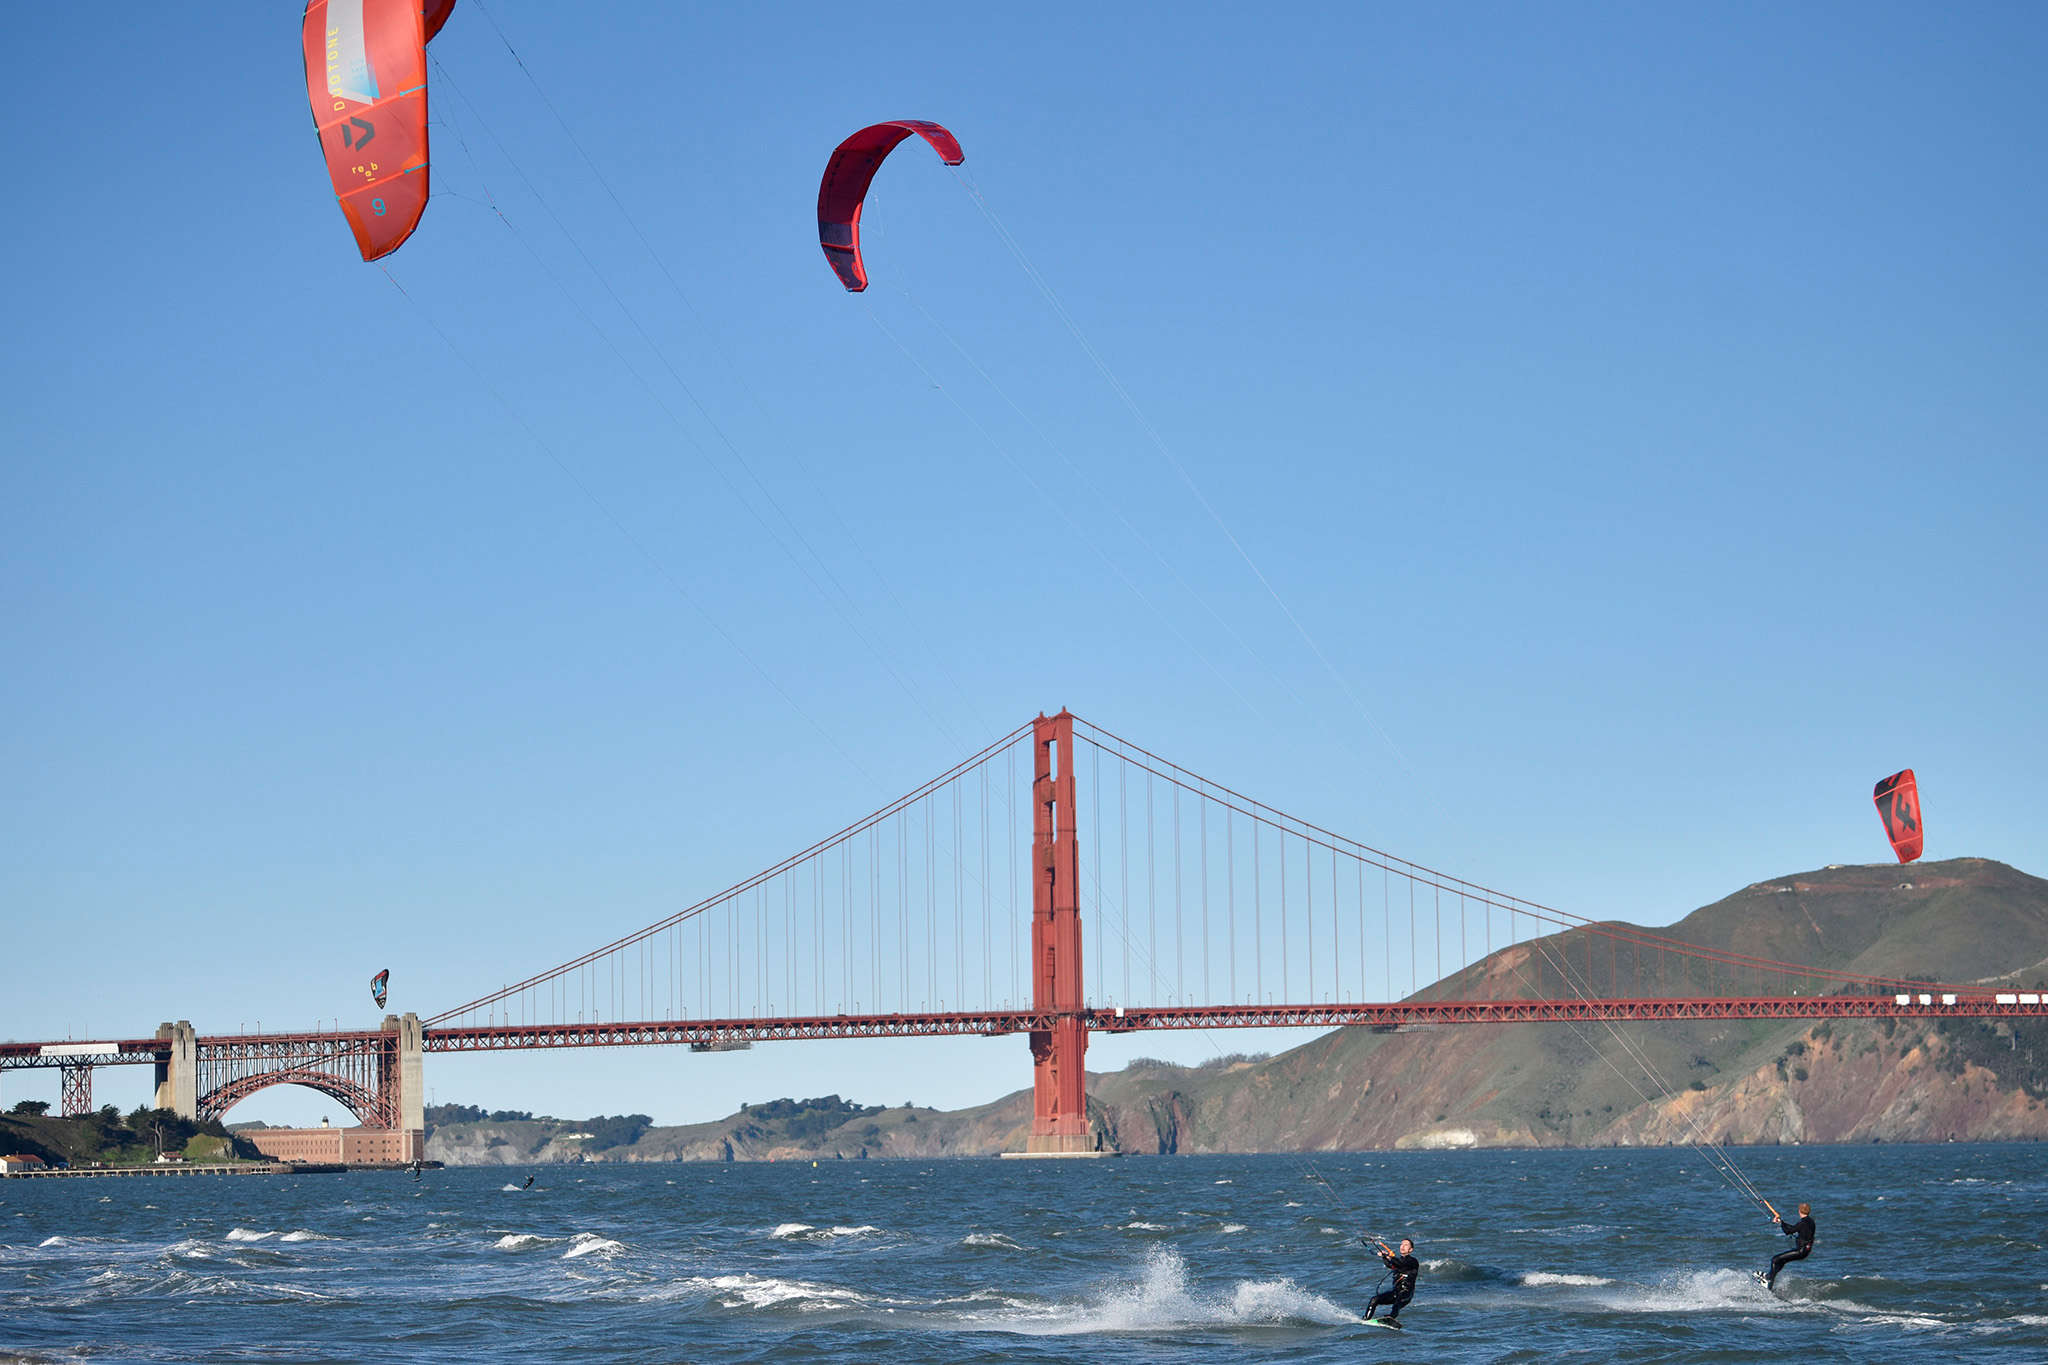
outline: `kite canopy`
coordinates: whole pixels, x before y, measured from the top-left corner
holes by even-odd
[[[913,133],[924,138],[949,167],[963,163],[965,157],[955,137],[940,124],[919,120],[894,120],[865,127],[840,143],[825,167],[818,196],[819,240],[829,263],[849,292],[863,292],[868,283],[860,248],[860,220],[865,196],[881,164],[896,147]]]
[[[365,262],[394,252],[415,231],[429,196],[425,42],[454,4],[429,0],[425,17],[419,0],[308,0],[302,27],[304,65],[310,107],[335,192]]]
[[[431,42],[446,22],[454,7],[456,0],[425,0],[421,7],[423,26],[424,41]]]
[[[1909,863],[1919,858],[1923,852],[1924,836],[1915,776],[1910,768],[1879,781],[1874,790],[1874,800],[1892,848],[1900,863]]]
[[[370,984],[372,998],[376,1005],[381,1008],[386,1005],[390,972],[389,969],[383,969],[373,977]]]

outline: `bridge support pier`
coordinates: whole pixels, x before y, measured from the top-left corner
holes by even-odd
[[[402,1016],[386,1015],[382,1031],[393,1036],[381,1057],[379,1084],[384,1112],[389,1115],[392,1127],[403,1135],[403,1161],[424,1159],[423,1027],[417,1013],[409,1012]]]
[[[1034,1118],[1025,1153],[1046,1156],[1093,1154],[1096,1147],[1086,1109],[1085,1076],[1086,1026],[1083,1019],[1082,935],[1079,908],[1079,875],[1072,714],[1064,710],[1052,718],[1041,715],[1034,722],[1034,817],[1032,969],[1034,1009],[1054,1016],[1051,1029],[1031,1031],[1030,1045],[1034,1063]]]
[[[92,1064],[85,1062],[63,1064],[61,1068],[61,1114],[66,1118],[83,1117],[93,1111],[91,1082]]]
[[[189,1021],[163,1022],[156,1032],[156,1038],[167,1045],[159,1054],[155,1067],[155,1093],[152,1107],[173,1110],[179,1117],[192,1121],[198,1120],[198,1065],[196,1033]]]

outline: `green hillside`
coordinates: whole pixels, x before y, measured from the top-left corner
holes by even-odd
[[[11,1112],[0,1116],[0,1153],[36,1155],[47,1162],[81,1167],[96,1163],[110,1166],[151,1165],[160,1151],[198,1162],[263,1159],[252,1145],[236,1139],[216,1121],[196,1123],[180,1118],[170,1110],[139,1108],[124,1117],[112,1104],[80,1118],[49,1117],[39,1102],[17,1104]]]

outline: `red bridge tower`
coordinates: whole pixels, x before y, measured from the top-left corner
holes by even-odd
[[[1053,1017],[1052,1028],[1029,1033],[1034,1065],[1034,1118],[1026,1154],[1051,1156],[1093,1154],[1097,1147],[1087,1113],[1085,1086],[1086,1026],[1083,1015],[1082,933],[1079,909],[1079,857],[1075,798],[1074,717],[1064,709],[1055,717],[1038,716],[1034,722],[1034,833],[1031,965],[1034,1010]]]

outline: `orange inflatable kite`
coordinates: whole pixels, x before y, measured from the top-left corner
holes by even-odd
[[[419,0],[309,0],[303,18],[303,51],[309,103],[335,192],[365,261],[376,260],[399,248],[416,228],[429,198],[426,66],[427,23]],[[435,29],[445,20],[454,0],[430,4]]]

